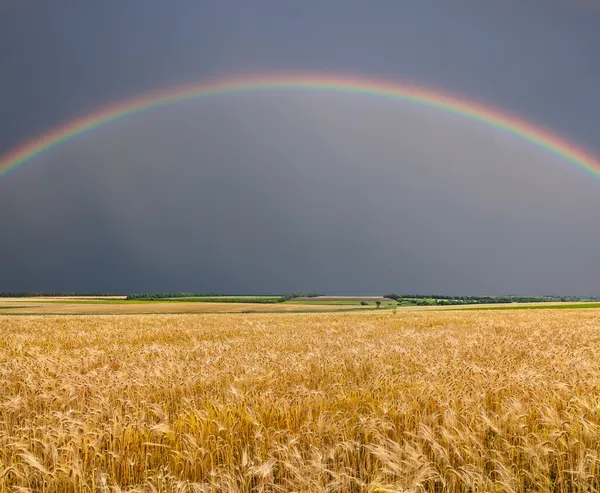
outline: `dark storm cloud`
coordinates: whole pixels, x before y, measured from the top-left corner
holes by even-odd
[[[203,290],[248,293],[310,290],[347,294],[399,291],[473,293],[593,294],[600,292],[600,266],[595,259],[600,240],[594,217],[600,205],[600,183],[545,151],[512,137],[451,115],[388,100],[317,93],[259,94],[220,97],[153,110],[112,124],[56,148],[1,180],[0,290]],[[175,85],[220,73],[311,68],[411,80],[473,97],[525,115],[595,148],[600,120],[599,102],[592,97],[600,83],[600,71],[593,61],[600,38],[595,20],[574,11],[566,18],[561,7],[537,9],[534,17],[525,15],[537,2],[509,2],[513,9],[470,2],[381,2],[370,8],[358,2],[303,4],[220,2],[183,2],[105,3],[63,9],[45,6],[14,17],[0,32],[3,73],[2,126],[1,149],[55,123],[145,90]]]

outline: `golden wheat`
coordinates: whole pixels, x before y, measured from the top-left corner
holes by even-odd
[[[177,491],[181,492],[310,491],[369,492],[468,491],[472,492],[593,491],[600,489],[600,310],[496,311],[492,312],[388,312],[310,314],[158,315],[0,317],[0,490],[55,492],[82,491]]]

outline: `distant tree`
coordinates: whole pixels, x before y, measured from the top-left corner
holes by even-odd
[[[283,295],[279,298],[279,302],[283,302],[291,300],[295,298],[315,298],[321,296],[321,294],[317,293],[308,292],[306,293],[288,293]]]
[[[377,308],[380,308],[381,302],[379,301],[374,302],[376,303]]]
[[[366,306],[369,304],[365,301],[362,301],[360,302],[361,306]]]

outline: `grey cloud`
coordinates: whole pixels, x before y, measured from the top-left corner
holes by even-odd
[[[434,110],[388,100],[319,92],[278,94],[267,92],[214,98],[175,105],[115,122],[54,149],[0,180],[0,290],[202,290],[255,293],[309,290],[347,294],[401,291],[464,293],[599,294],[600,264],[595,260],[600,234],[595,226],[600,182],[540,148],[480,124]],[[522,115],[600,154],[600,99],[595,97],[600,81],[597,48],[600,44],[599,16],[564,2],[527,1],[477,2],[471,0],[382,2],[375,7],[358,1],[305,2],[290,6],[276,0],[181,2],[107,0],[66,6],[54,3],[28,2],[28,8],[5,10],[0,19],[0,64],[2,68],[0,110],[0,153],[73,117],[142,93],[229,73],[302,70],[355,74],[392,81],[405,80],[447,91]]]
[[[96,286],[98,273],[103,287],[121,290],[165,289],[240,292],[277,292],[306,289],[351,294],[392,290],[410,291],[516,293],[575,292],[581,294],[598,291],[598,276],[593,267],[600,234],[589,227],[600,202],[598,183],[554,156],[516,138],[451,115],[394,101],[320,93],[263,94],[224,97],[158,110],[124,120],[58,148],[4,180],[12,185],[2,196],[2,209],[21,212],[5,229],[17,231],[0,246],[4,267],[3,280],[27,271],[20,283],[25,290],[49,278],[62,280],[65,286]],[[39,271],[26,266],[43,264]],[[104,268],[81,267],[99,264]]]

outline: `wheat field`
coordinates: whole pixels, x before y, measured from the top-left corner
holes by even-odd
[[[600,489],[600,309],[575,310],[371,312],[360,313],[53,316],[0,316],[0,491],[68,492],[72,491],[285,492],[455,492],[596,491]]]

